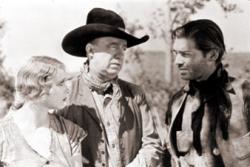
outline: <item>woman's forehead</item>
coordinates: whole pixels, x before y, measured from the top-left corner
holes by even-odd
[[[67,72],[63,69],[58,69],[55,76],[55,80],[56,82],[60,82],[70,80],[73,78],[73,75]]]

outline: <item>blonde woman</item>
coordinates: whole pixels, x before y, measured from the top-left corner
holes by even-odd
[[[68,91],[65,83],[69,78],[62,63],[55,59],[44,56],[34,56],[28,61],[26,65],[22,67],[18,73],[16,83],[16,95],[15,104],[5,118],[0,121],[0,166],[17,167],[24,167],[28,166],[35,167],[58,167],[82,167],[82,162],[80,142],[85,138],[86,134],[84,130],[71,122],[60,117],[50,113],[51,110],[55,110],[63,108],[66,104]],[[77,141],[68,134],[73,134],[77,132],[76,136],[80,136],[80,140]]]

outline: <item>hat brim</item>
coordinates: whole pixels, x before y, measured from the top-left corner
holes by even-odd
[[[82,26],[75,29],[68,33],[64,38],[62,42],[62,47],[64,51],[74,56],[81,57],[86,57],[86,53],[85,48],[86,44],[96,38],[101,37],[110,36],[115,37],[126,40],[127,42],[127,46],[128,48],[145,42],[149,39],[148,35],[143,36],[142,38],[138,38],[132,35],[131,35],[124,31],[115,27],[109,25],[103,24],[89,24]]]

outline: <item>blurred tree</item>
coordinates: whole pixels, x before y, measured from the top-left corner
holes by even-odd
[[[4,116],[11,105],[14,99],[14,78],[8,74],[6,70],[4,69],[3,64],[4,57],[2,56],[0,56],[0,118]]]
[[[2,118],[6,113],[8,109],[11,105],[14,98],[14,78],[8,74],[8,73],[5,69],[3,65],[3,64],[5,57],[2,51],[0,46],[0,118]],[[5,26],[3,19],[0,19],[0,38],[2,38],[4,33],[4,24]]]

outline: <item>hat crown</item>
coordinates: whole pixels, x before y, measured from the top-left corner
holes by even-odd
[[[125,29],[125,25],[123,19],[116,13],[110,10],[108,10],[100,8],[94,8],[88,13],[87,20],[86,24],[104,24],[112,26],[119,28]]]
[[[71,31],[67,34],[65,36],[63,39],[62,44],[64,51],[72,55],[80,57],[86,57],[87,55],[85,46],[91,41],[97,38],[109,36],[125,40],[127,41],[127,48],[146,42],[149,38],[148,34],[140,38],[138,38],[130,34],[125,31],[125,26],[124,21],[121,16],[120,16],[116,13],[110,10],[108,10],[101,8],[94,8],[88,13],[87,18],[86,25],[81,26]]]

